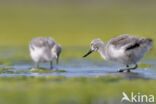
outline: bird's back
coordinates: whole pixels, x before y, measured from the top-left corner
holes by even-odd
[[[56,44],[55,40],[49,37],[39,37],[32,39],[32,41],[30,42],[30,46],[33,48],[34,47],[42,48],[43,47],[47,47],[51,48]]]
[[[149,51],[152,47],[153,42],[152,41],[151,39],[147,39],[142,37],[141,38],[134,36],[125,35],[122,35],[118,36],[110,40],[106,46],[108,52],[106,52],[110,58],[111,59],[115,58],[118,59],[122,60],[124,64],[125,61],[132,61],[132,63],[136,63],[137,62],[142,58],[143,58],[145,53]]]
[[[52,60],[52,57],[51,50],[54,46],[56,43],[52,38],[48,37],[39,37],[35,38],[30,42],[29,47],[31,56],[33,60],[37,62],[41,61],[44,62],[42,61],[47,61]]]
[[[110,40],[107,45],[113,45],[114,47],[119,49],[129,44],[136,43],[134,42],[138,41],[138,38],[134,36],[125,35],[122,35],[118,36]]]
[[[118,36],[110,40],[107,45],[108,47],[112,45],[114,48],[119,49],[123,48],[125,51],[129,51],[134,49],[136,50],[137,48],[141,48],[143,52],[144,49],[145,52],[149,51],[152,47],[153,42],[152,39],[148,39],[141,37],[142,38],[135,36],[123,35],[119,35],[121,36]]]

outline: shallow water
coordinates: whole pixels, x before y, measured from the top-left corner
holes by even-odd
[[[15,65],[13,66],[6,66],[2,65],[0,66],[2,71],[1,70],[0,76],[5,76],[9,77],[14,76],[52,76],[56,76],[75,77],[81,77],[79,76],[88,77],[107,76],[107,75],[114,76],[122,76],[128,79],[143,78],[149,78],[156,79],[156,69],[155,71],[156,65],[155,66],[156,60],[150,59],[143,60],[146,65],[147,66],[151,65],[151,67],[140,67],[136,70],[133,70],[133,71],[129,73],[127,72],[121,73],[117,72],[117,70],[124,67],[124,66],[114,63],[109,63],[104,61],[100,61],[79,59],[71,59],[69,60],[62,60],[60,63],[60,65],[54,65],[54,67],[53,71],[49,70],[49,65],[48,63],[39,65],[43,68],[45,68],[44,70],[48,72],[41,72],[37,70],[33,71],[35,70],[32,71],[33,63],[30,61],[25,61],[15,62]],[[59,72],[55,70],[62,70],[67,72]],[[5,68],[7,69],[2,69]]]

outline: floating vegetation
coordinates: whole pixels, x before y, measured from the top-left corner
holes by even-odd
[[[59,69],[58,71],[58,69],[54,72],[63,72],[64,73],[68,71],[65,70],[61,70]]]
[[[138,66],[141,68],[151,68],[151,65],[149,64],[139,64]]]
[[[30,71],[32,72],[45,73],[60,72],[64,72],[62,73],[68,72],[66,70],[62,70],[58,69],[60,70],[56,69],[46,69],[41,67],[39,68],[31,68]]]
[[[0,70],[7,70],[11,68],[5,67],[0,67]]]
[[[14,73],[14,71],[6,70],[0,70],[0,73],[6,73],[11,74],[9,73]]]
[[[14,71],[14,74],[24,74],[31,73],[29,71],[25,70],[21,70],[23,69]]]
[[[0,70],[11,70],[15,68],[7,66],[6,66],[2,66],[1,65]]]
[[[38,68],[31,68],[30,70],[31,72],[44,73],[49,73],[54,72],[54,71],[50,69],[40,68],[42,67]]]
[[[13,67],[9,67],[5,66],[6,67],[2,66],[0,68],[0,73],[6,73],[11,74],[9,73],[14,73],[14,72],[13,69],[12,71]]]

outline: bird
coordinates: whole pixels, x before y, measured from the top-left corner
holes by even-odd
[[[125,72],[123,71],[131,72],[129,71],[137,69],[138,65],[138,61],[139,63],[141,59],[144,58],[145,53],[149,52],[152,49],[153,45],[153,40],[149,38],[140,37],[136,36],[124,35],[120,35],[116,37],[109,40],[107,44],[104,44],[104,43],[101,39],[97,38],[92,40],[90,44],[91,49],[90,49],[88,53],[83,56],[83,57],[87,57],[90,54],[94,52],[99,52],[102,57],[103,58],[107,61],[111,61],[120,63],[126,66],[125,68],[117,70],[119,71],[117,72]]]
[[[62,51],[62,49],[61,45],[56,43],[54,39],[50,37],[37,37],[33,39],[32,39],[29,45],[30,55],[32,59],[35,63],[35,67],[38,68],[39,68],[39,63],[42,62],[50,62],[50,69],[53,69],[53,61],[56,60],[57,65],[59,62],[59,57]]]

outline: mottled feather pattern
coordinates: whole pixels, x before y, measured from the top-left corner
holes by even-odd
[[[52,64],[53,60],[56,60],[58,64],[59,60],[59,56],[62,50],[62,49],[61,45],[57,44],[54,39],[53,39],[50,37],[39,37],[32,39],[32,40],[29,45],[30,53],[31,56],[33,60],[36,64],[36,67],[38,67],[40,62],[50,62],[50,67],[52,70],[53,66]]]
[[[144,57],[145,53],[149,51],[152,47],[152,39],[148,39],[143,37],[132,36],[126,35],[121,35],[114,38],[112,38],[105,46],[101,39],[96,39],[92,40],[91,45],[91,50],[96,51],[98,51],[105,60],[113,61],[121,63],[127,65],[136,64]]]
[[[36,47],[46,47],[44,46],[49,47],[53,47],[56,43],[54,40],[54,39],[47,37],[42,38],[44,37],[38,37],[34,39],[29,43],[31,44],[32,43],[34,44],[30,46],[33,47],[33,45]]]
[[[152,39],[138,38],[140,37],[135,36],[121,35],[119,36],[118,36],[112,39],[108,42],[108,44],[112,44],[115,48],[125,48],[125,51],[132,49],[141,47],[146,49],[148,50],[151,49],[152,47],[152,43],[153,43]],[[150,48],[148,49],[146,48]]]

